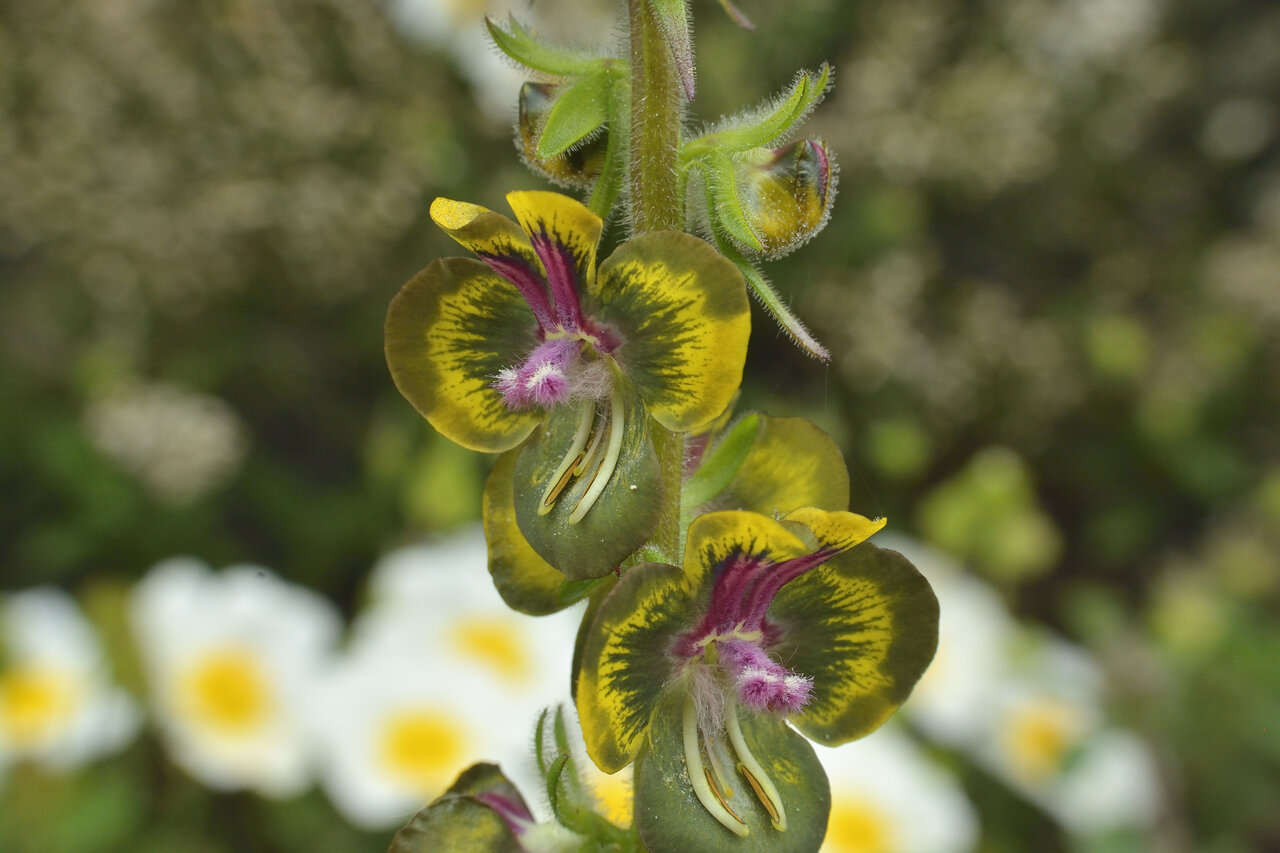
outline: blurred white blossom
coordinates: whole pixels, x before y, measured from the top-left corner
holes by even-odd
[[[112,684],[99,640],[73,600],[66,593],[48,586],[15,593],[0,599],[0,768],[23,759],[54,770],[67,770],[124,747],[135,736],[141,718],[136,707],[123,690]]]
[[[312,782],[315,755],[304,723],[321,669],[329,663],[342,623],[328,599],[253,566],[234,566],[216,574],[198,560],[178,557],[155,566],[134,590],[131,613],[137,642],[150,684],[154,713],[173,760],[201,782],[218,790],[250,789],[268,797],[285,797],[302,791]]]
[[[869,737],[835,749],[814,745],[826,772],[831,786],[832,809],[821,853],[961,853],[975,849],[978,833],[977,814],[955,778],[924,755],[923,750],[893,724],[884,726]]]
[[[159,499],[178,504],[189,502],[226,482],[238,469],[245,454],[245,428],[236,413],[223,400],[164,383],[142,383],[123,387],[92,402],[84,415],[85,426],[92,445],[142,482]]]
[[[370,599],[353,624],[350,647],[324,683],[314,721],[324,753],[323,785],[339,811],[358,827],[391,828],[443,791],[462,769],[477,761],[495,761],[526,795],[540,792],[531,755],[533,728],[541,708],[569,700],[569,671],[579,609],[536,619],[509,611],[493,588],[487,569],[487,551],[479,528],[438,544],[409,547],[387,555],[375,568],[370,581]]]

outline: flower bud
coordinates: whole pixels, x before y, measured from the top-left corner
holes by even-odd
[[[546,125],[547,118],[563,87],[558,84],[531,82],[523,83],[519,96],[519,107],[517,131],[519,150],[525,163],[532,169],[560,185],[576,188],[589,188],[603,170],[607,140],[607,130],[597,133],[588,140],[560,154],[547,158],[537,156],[538,144]]]
[[[746,225],[759,241],[762,255],[780,257],[794,250],[818,233],[826,224],[835,192],[836,169],[826,145],[821,140],[801,140],[776,149],[760,148],[748,153],[739,164],[735,183]]]

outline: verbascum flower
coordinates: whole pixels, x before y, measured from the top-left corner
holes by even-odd
[[[47,586],[0,597],[0,770],[9,763],[26,761],[54,770],[69,769],[122,748],[134,737],[139,725],[139,711],[123,690],[111,684],[101,645],[85,617],[68,594]]]
[[[721,425],[685,439],[685,473],[680,494],[682,530],[699,514],[717,510],[746,510],[777,517],[804,506],[836,510],[848,506],[849,490],[847,470],[840,450],[825,432],[802,418],[769,416],[750,412],[726,427]],[[540,557],[520,534],[514,511],[503,499],[510,487],[510,468],[514,460],[504,457],[495,465],[485,490],[483,515],[488,545],[489,568],[495,585],[509,606],[527,614],[545,615],[562,609],[590,593],[599,581],[571,581]]]
[[[536,553],[571,579],[606,575],[648,538],[663,507],[662,483],[650,440],[650,419],[671,432],[697,431],[724,411],[740,383],[750,323],[744,282],[736,267],[699,239],[676,232],[651,232],[625,242],[597,270],[596,253],[604,222],[576,200],[550,192],[515,192],[507,197],[518,222],[473,204],[437,198],[430,211],[435,223],[481,259],[438,259],[406,285],[390,305],[386,329],[387,361],[399,390],[440,433],[467,448],[491,453],[519,449],[500,503],[513,503],[518,528]]]
[[[630,569],[602,601],[586,634],[576,696],[588,753],[601,769],[611,773],[635,760],[636,815],[642,839],[650,850],[718,849],[734,835],[777,850],[816,850],[826,825],[830,794],[820,764],[802,734],[830,746],[871,733],[896,710],[931,659],[937,640],[937,603],[926,581],[899,555],[861,543],[884,524],[852,513],[802,508],[779,520],[745,511],[710,512],[697,518],[689,529],[683,568],[651,563]]]
[[[334,606],[319,594],[285,582],[261,568],[237,566],[216,574],[200,561],[178,558],[159,564],[135,587],[130,616],[152,695],[152,708],[173,760],[204,785],[221,790],[250,789],[270,798],[298,794],[311,783],[314,752],[304,724],[321,670],[328,665],[342,624]]]

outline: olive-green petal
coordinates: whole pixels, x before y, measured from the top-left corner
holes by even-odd
[[[601,770],[612,774],[631,762],[643,745],[650,718],[674,672],[668,652],[674,637],[691,622],[689,594],[681,571],[673,566],[647,563],[630,569],[602,602],[586,636],[576,690],[577,709],[588,754]]]
[[[849,504],[849,479],[843,456],[831,438],[813,423],[799,417],[776,417],[760,414],[754,440],[736,474],[712,505],[716,508],[748,510],[772,516],[809,506],[832,510],[844,510]]]
[[[514,475],[518,450],[512,450],[499,457],[486,482],[482,503],[482,515],[488,553],[488,567],[495,586],[506,603],[515,610],[532,615],[544,615],[559,611],[585,596],[592,587],[592,583],[571,581],[540,557],[526,541],[517,524],[514,501]]]
[[[875,730],[894,713],[926,669],[937,647],[939,605],[928,583],[902,555],[864,542],[795,580],[780,591],[767,616],[781,631],[781,640],[770,648],[792,671],[815,678],[810,703],[790,720],[802,733],[828,746],[859,738]]]
[[[589,314],[617,333],[623,343],[612,354],[632,382],[637,385],[651,415],[666,429],[678,432],[694,431],[711,422],[725,410],[740,385],[750,329],[749,307],[744,282],[736,267],[704,242],[690,235],[666,231],[646,233],[625,243],[603,263],[583,305]]]
[[[622,428],[620,453],[603,490],[579,520],[570,520],[604,469],[590,465],[562,489],[548,512],[540,513],[544,496],[572,445],[582,410],[578,406],[560,405],[548,413],[545,425],[520,450],[516,465],[514,493],[517,525],[536,554],[571,580],[601,577],[614,571],[622,561],[649,539],[662,511],[664,496],[663,486],[642,405],[632,389],[620,388],[615,391],[622,413],[620,425],[615,422],[609,401],[604,401],[595,415],[595,430]],[[600,440],[603,445],[612,437],[607,433]]]
[[[778,563],[810,553],[803,541],[772,518],[756,513],[741,511],[721,511],[701,515],[690,525],[683,560],[686,578],[692,589],[707,589],[716,572],[733,555],[750,555],[765,563]]]
[[[563,194],[545,191],[520,191],[507,194],[507,201],[515,214],[517,221],[538,253],[550,279],[555,268],[544,253],[560,249],[566,251],[572,262],[572,282],[586,290],[594,279],[597,247],[603,230],[603,220],[579,201]]]
[[[502,774],[495,764],[476,764],[464,771],[446,793],[418,812],[396,835],[392,841],[388,853],[520,853],[523,849],[513,832],[498,813],[474,796],[483,793],[495,794],[528,810],[518,791]]]
[[[786,830],[779,831],[772,826],[770,818],[744,777],[729,768],[727,806],[747,825],[748,834],[741,838],[715,820],[694,794],[683,749],[681,696],[676,694],[664,699],[653,719],[647,747],[637,760],[635,772],[635,820],[646,850],[656,853],[686,853],[690,851],[731,851],[735,853],[812,853],[819,850],[825,835],[831,806],[830,790],[826,774],[811,745],[774,713],[755,714],[737,709],[744,741],[775,787],[786,815]]]
[[[485,452],[499,452],[518,445],[534,429],[542,413],[511,411],[492,384],[499,371],[518,362],[537,345],[536,324],[527,306],[515,287],[477,260],[459,258],[438,259],[408,282],[392,301],[387,316],[385,334],[386,357],[393,379],[403,395],[442,435],[469,449]]]

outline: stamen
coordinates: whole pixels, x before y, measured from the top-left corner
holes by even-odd
[[[583,448],[586,444],[595,415],[595,407],[593,402],[587,402],[582,407],[578,426],[572,442],[545,491],[539,506],[538,515],[545,515],[550,511],[559,496],[575,473],[575,469],[581,460]]]
[[[773,827],[780,831],[786,831],[786,817],[780,796],[771,780],[747,746],[741,730],[736,711],[730,710],[726,717],[726,732],[739,760],[738,770],[746,777],[761,804],[769,814]]]
[[[593,475],[589,488],[582,496],[567,521],[571,524],[577,524],[594,504],[609,482],[617,465],[624,436],[624,425],[625,405],[619,392],[615,390],[611,396],[611,402],[609,424],[609,443],[605,457]]]
[[[713,786],[716,790],[723,789],[725,799],[734,797],[733,791],[727,781],[730,777],[726,770],[720,753],[724,752],[723,747],[719,750],[715,749],[711,739],[705,728],[702,730],[703,742],[711,768],[714,773],[713,781],[718,780],[718,786]]]
[[[739,837],[747,837],[750,829],[737,815],[730,811],[717,791],[713,791],[708,772],[702,762],[698,740],[697,711],[691,696],[684,699],[682,721],[684,754],[690,779],[697,797],[707,811],[720,823]]]

